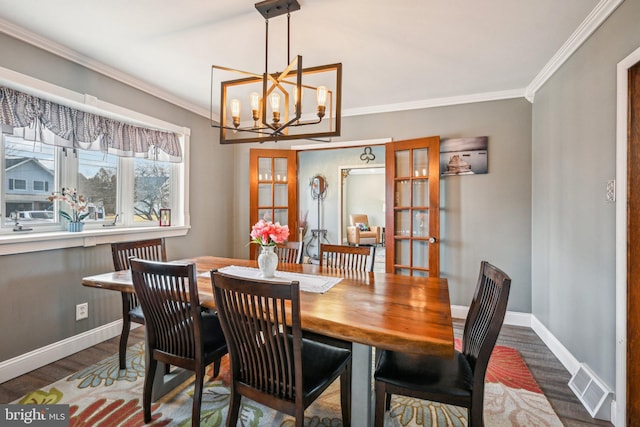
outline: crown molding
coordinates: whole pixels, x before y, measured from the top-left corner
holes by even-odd
[[[0,17],[0,32],[75,63],[120,82],[128,85],[170,103],[200,115],[208,118],[210,113],[208,109],[202,108],[170,93],[159,87],[148,83],[98,61],[92,59],[76,51],[54,42],[5,20]]]
[[[525,88],[503,91],[490,92],[475,94],[450,97],[428,99],[403,103],[399,103],[357,108],[343,109],[342,116],[344,117],[393,112],[431,108],[481,102],[518,98],[525,97]]]
[[[532,103],[534,102],[535,94],[546,82],[568,59],[598,28],[624,0],[601,0],[597,5],[551,59],[532,81],[526,89],[526,98]]]

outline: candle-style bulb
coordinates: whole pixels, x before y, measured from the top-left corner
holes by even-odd
[[[270,96],[270,103],[273,115],[273,121],[274,123],[278,123],[280,119],[280,96],[279,94],[274,92]]]
[[[233,123],[236,128],[239,127],[240,123],[240,101],[237,99],[232,99],[231,104],[231,113],[233,121]]]
[[[253,120],[256,122],[259,120],[260,102],[260,95],[256,92],[252,92],[250,95],[250,102]]]
[[[319,118],[323,118],[325,114],[327,98],[328,94],[328,90],[326,86],[319,86],[317,89],[317,114]]]

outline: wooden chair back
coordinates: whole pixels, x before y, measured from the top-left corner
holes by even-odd
[[[134,257],[141,259],[160,261],[167,261],[165,242],[163,238],[126,242],[112,243],[111,247],[114,269],[117,271],[126,270],[130,269],[129,258]],[[120,369],[126,369],[126,358],[127,344],[129,333],[131,326],[131,321],[140,324],[145,324],[144,317],[139,307],[139,302],[135,293],[125,292],[121,292],[122,306],[122,314],[123,322],[119,348],[119,361]]]
[[[155,357],[161,355],[158,359],[194,370],[196,360],[201,357],[204,350],[202,340],[202,319],[197,286],[197,276],[195,263],[169,263],[150,261],[133,258],[130,261],[134,288],[144,312],[149,346]]]
[[[231,276],[213,271],[212,276],[214,295],[221,323],[228,345],[234,384],[240,393],[268,406],[279,408],[288,414],[295,410],[296,390],[302,390],[302,363],[301,359],[302,337],[300,318],[299,282],[268,282]]]
[[[339,245],[321,244],[320,247],[319,261],[321,266],[350,270],[354,270],[372,272],[374,267],[375,255],[375,246],[347,246]]]
[[[301,264],[303,257],[303,241],[288,241],[288,242],[281,244],[276,245],[275,251],[278,256],[279,262]]]
[[[113,243],[111,245],[112,254],[114,267],[116,271],[126,270],[130,269],[129,258],[133,257],[145,260],[162,261],[167,261],[165,242],[164,238],[159,238],[155,239],[141,240],[136,241]]]
[[[462,352],[469,362],[474,374],[474,384],[473,399],[482,399],[484,391],[484,382],[489,360],[505,318],[510,289],[511,279],[506,273],[486,261],[482,261],[478,280],[475,291],[465,323],[462,340]],[[479,407],[482,411],[482,405],[475,404],[474,409]]]

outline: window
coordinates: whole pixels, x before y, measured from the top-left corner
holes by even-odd
[[[48,192],[49,190],[49,186],[47,181],[42,181],[34,180],[33,183],[33,188],[34,192]]]
[[[9,189],[12,190],[26,190],[26,180],[9,178]]]
[[[0,68],[0,104],[12,114],[2,116],[5,123],[0,123],[0,184],[0,254],[19,253],[78,246],[91,246],[115,241],[186,235],[189,229],[188,192],[187,182],[188,166],[189,129],[110,104],[88,94],[82,94],[21,74]],[[50,193],[69,187],[75,188],[88,199],[89,214],[83,233],[66,233],[59,211],[69,207],[49,201]],[[171,227],[160,227],[157,217],[159,208],[171,208]],[[161,185],[154,194],[142,190],[142,186],[151,182]],[[51,133],[44,123],[50,124],[57,135]],[[152,208],[145,211],[142,207],[145,203]],[[39,142],[41,132],[46,144]],[[138,160],[148,155],[152,160]],[[10,89],[16,86],[24,90]]]
[[[138,158],[127,158],[96,151],[56,147],[40,142],[34,132],[16,127],[10,135],[5,125],[0,152],[4,160],[3,173],[6,190],[2,192],[2,214],[3,220],[0,224],[0,234],[12,232],[16,222],[37,231],[58,231],[65,225],[58,212],[69,208],[63,203],[53,203],[48,199],[52,192],[66,187],[77,188],[79,193],[86,198],[89,215],[85,220],[85,230],[105,224],[123,227],[143,227],[158,226],[160,209],[165,208],[174,209],[173,225],[184,225],[181,220],[184,216],[177,212],[183,204],[182,193],[177,187],[182,181],[182,164]]]

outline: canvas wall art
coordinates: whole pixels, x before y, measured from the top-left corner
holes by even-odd
[[[482,137],[456,138],[442,138],[440,144],[440,170],[441,176],[459,175],[488,174],[488,137]]]

